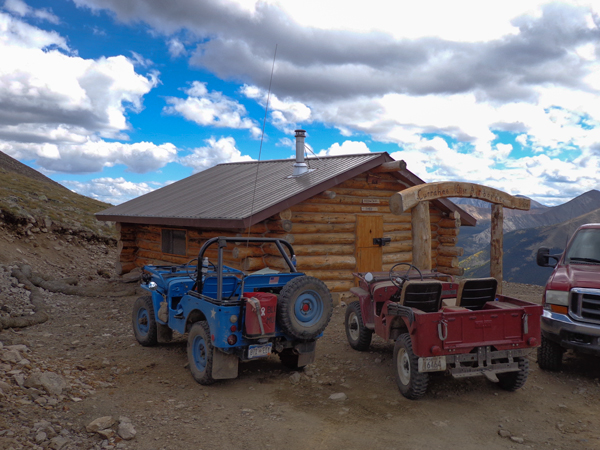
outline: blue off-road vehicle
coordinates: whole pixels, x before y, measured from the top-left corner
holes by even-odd
[[[331,295],[324,282],[296,271],[294,248],[285,240],[270,238],[242,238],[220,237],[208,240],[201,248],[197,259],[184,265],[170,266],[145,265],[143,269],[142,285],[150,294],[137,299],[133,306],[132,323],[136,338],[142,346],[151,346],[171,340],[173,331],[183,334],[188,333],[187,352],[190,370],[196,381],[201,384],[210,384],[219,379],[237,378],[239,362],[267,357],[273,353],[277,354],[283,364],[291,368],[301,368],[314,361],[316,341],[322,334],[331,317],[333,308]],[[288,271],[263,270],[249,274],[223,264],[223,250],[230,244],[247,244],[275,245],[288,266]],[[214,263],[204,256],[207,248],[214,244],[218,246],[218,261]]]

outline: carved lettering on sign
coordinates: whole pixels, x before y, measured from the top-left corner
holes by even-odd
[[[378,210],[378,208],[376,207],[361,207],[361,211],[370,212],[377,212]]]
[[[378,199],[364,199],[363,198],[362,203],[371,204],[379,204],[380,202],[380,200]]]

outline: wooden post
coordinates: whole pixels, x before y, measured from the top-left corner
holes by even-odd
[[[422,271],[431,270],[431,241],[429,207],[429,201],[421,201],[414,206],[411,211],[413,254],[413,264]]]
[[[502,294],[503,268],[503,206],[500,204],[491,204],[491,231],[490,254],[490,272],[491,276],[497,279],[498,283],[497,293]]]

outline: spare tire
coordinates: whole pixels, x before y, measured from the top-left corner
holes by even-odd
[[[277,308],[277,321],[283,332],[299,339],[314,339],[323,332],[330,320],[333,310],[333,303],[331,295],[325,284],[319,279],[308,276],[301,276],[291,280],[283,287],[279,296]]]

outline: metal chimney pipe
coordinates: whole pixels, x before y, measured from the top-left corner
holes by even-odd
[[[292,176],[299,176],[308,171],[308,167],[304,161],[304,155],[305,143],[306,131],[299,129],[295,130],[296,144],[296,161],[293,166],[294,167]]]

